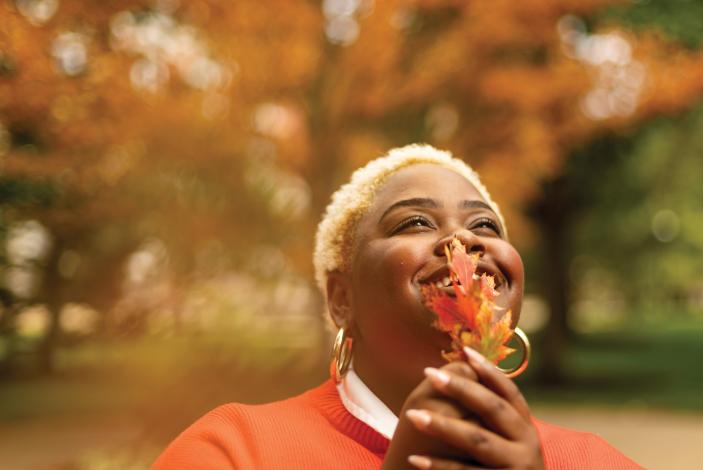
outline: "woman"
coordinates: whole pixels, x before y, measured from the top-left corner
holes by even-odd
[[[508,240],[503,217],[478,177],[465,163],[429,146],[413,145],[394,150],[362,167],[334,195],[318,228],[314,258],[317,281],[326,299],[331,319],[340,330],[331,380],[299,396],[279,402],[255,406],[228,404],[211,411],[181,434],[157,460],[154,469],[311,469],[421,468],[426,469],[522,468],[527,469],[633,469],[641,468],[596,436],[558,428],[532,418],[522,394],[512,381],[474,351],[466,349],[468,360],[446,364],[440,353],[450,348],[448,336],[431,327],[434,316],[424,305],[421,289],[424,284],[441,282],[448,274],[445,246],[457,237],[469,251],[481,253],[477,272],[495,275],[498,307],[512,309],[515,324],[519,318],[524,284],[523,264],[518,253]]]

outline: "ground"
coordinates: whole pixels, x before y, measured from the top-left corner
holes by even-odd
[[[697,468],[702,455],[701,448],[703,441],[703,413],[679,412],[636,409],[621,410],[611,407],[590,407],[584,408],[541,406],[533,408],[533,414],[539,418],[551,423],[574,429],[588,431],[598,434],[628,456],[646,468],[653,470],[669,470]]]

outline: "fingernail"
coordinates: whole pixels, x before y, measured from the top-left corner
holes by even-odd
[[[418,468],[423,469],[430,469],[432,465],[432,461],[428,458],[423,456],[415,455],[410,455],[407,459],[410,464]]]
[[[423,370],[425,374],[435,387],[442,388],[447,385],[450,381],[450,376],[445,372],[441,370],[432,367],[428,367]]]
[[[487,364],[487,361],[485,357],[475,350],[467,346],[466,345],[463,349],[466,355],[475,362],[479,365],[483,366]]]
[[[420,428],[425,428],[430,424],[431,420],[431,416],[427,411],[423,410],[410,409],[406,411],[406,415],[411,422],[416,426]]]

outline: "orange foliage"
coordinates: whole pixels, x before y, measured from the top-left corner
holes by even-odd
[[[446,293],[438,285],[428,284],[423,286],[426,306],[438,316],[433,325],[438,329],[449,334],[451,339],[452,351],[442,353],[448,361],[465,359],[463,348],[467,346],[479,352],[487,359],[496,364],[515,351],[505,345],[512,337],[511,322],[511,311],[499,312],[495,304],[496,293],[495,288],[495,278],[484,273],[480,276],[475,275],[481,253],[475,252],[468,254],[464,245],[456,237],[445,250],[449,265],[452,294]]]
[[[631,52],[619,63],[567,52],[569,38],[560,22],[567,14],[589,15],[614,1],[580,1],[566,2],[553,0],[473,2],[415,2],[399,1],[378,3],[373,14],[361,19],[360,39],[341,53],[335,73],[342,85],[334,89],[335,116],[345,116],[349,122],[368,122],[368,127],[386,125],[389,120],[406,123],[397,116],[414,113],[426,119],[422,131],[398,132],[392,143],[402,144],[410,140],[424,140],[449,148],[475,166],[503,205],[518,240],[530,235],[520,210],[538,194],[541,182],[557,175],[570,151],[603,130],[622,130],[655,115],[680,111],[702,96],[703,55],[685,51],[663,38],[650,33],[639,36],[611,27],[599,34],[613,33],[609,39],[622,38]],[[633,109],[594,117],[583,110],[587,95],[606,84],[615,100],[622,86],[635,87],[636,76],[614,84],[618,74],[642,72],[645,80],[632,95]],[[453,123],[449,132],[436,132],[430,118],[438,103],[448,109]],[[582,31],[581,44],[602,37]],[[345,156],[356,163],[359,157]]]

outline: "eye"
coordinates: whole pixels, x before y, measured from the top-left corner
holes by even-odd
[[[422,216],[417,215],[408,218],[402,221],[392,229],[391,234],[393,235],[411,228],[422,227],[430,228],[434,228],[434,225],[426,218]]]
[[[484,217],[476,220],[471,226],[471,230],[482,229],[487,229],[498,235],[501,235],[501,231],[498,223],[493,220],[489,218]]]

